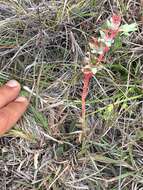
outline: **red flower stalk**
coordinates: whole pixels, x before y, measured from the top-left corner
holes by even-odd
[[[92,78],[93,74],[91,71],[85,71],[83,72],[84,76],[83,85],[82,100],[82,115],[83,123],[85,119],[86,108],[85,101],[86,103],[86,98],[88,94],[88,92],[89,88],[88,90],[90,79]]]

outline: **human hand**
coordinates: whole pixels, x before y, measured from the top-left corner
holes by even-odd
[[[21,88],[19,83],[17,81],[13,80],[11,80],[4,85],[0,87],[0,136],[2,135],[9,130],[10,130],[13,125],[19,120],[22,115],[26,110],[28,106],[28,100],[24,97],[18,97]]]

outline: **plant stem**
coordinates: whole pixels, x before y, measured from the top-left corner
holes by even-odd
[[[91,71],[85,71],[84,74],[83,84],[82,99],[82,128],[83,134],[85,134],[86,128],[85,115],[86,117],[86,98],[88,94],[89,83],[91,78],[92,78],[93,74]]]

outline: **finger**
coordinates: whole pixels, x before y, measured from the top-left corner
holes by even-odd
[[[3,107],[0,111],[0,135],[2,135],[9,130],[10,130],[13,125],[16,124],[16,123],[25,111],[26,110],[28,105],[28,101],[27,99],[23,97],[21,97],[17,98],[14,102],[9,103],[7,106]]]
[[[17,81],[13,80],[10,81],[4,85],[5,86],[0,87],[0,108],[1,108],[9,103],[15,99],[16,99],[20,91],[20,85]]]

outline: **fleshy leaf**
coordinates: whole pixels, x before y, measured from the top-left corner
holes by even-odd
[[[95,48],[95,44],[89,42],[89,45],[90,49],[94,49]]]
[[[105,43],[107,47],[111,47],[112,43],[114,43],[114,40],[109,40],[105,42]]]
[[[107,26],[109,29],[113,27],[112,23],[108,20],[107,21]]]
[[[133,32],[137,30],[137,24],[135,23],[131,23],[133,24],[126,24],[121,26],[120,29],[121,32],[126,35],[129,35],[129,32]]]
[[[91,49],[91,53],[96,54],[96,53],[99,54],[103,54],[104,50],[105,49],[98,47],[100,48],[93,48]]]
[[[107,47],[111,47],[111,46],[114,42],[114,40],[109,38],[110,39],[100,39],[100,41],[104,43]]]
[[[96,69],[95,67],[91,69],[92,73],[95,74],[96,74],[98,70],[97,71],[97,67]]]
[[[106,38],[106,34],[102,31],[100,31],[101,38],[104,39]]]

